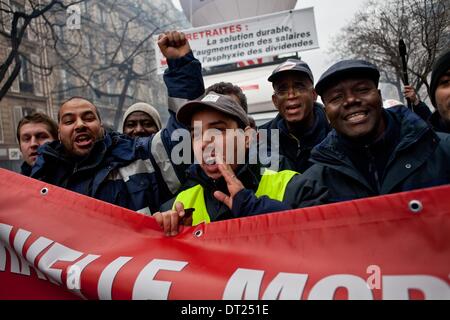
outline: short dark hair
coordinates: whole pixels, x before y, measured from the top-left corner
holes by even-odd
[[[247,99],[245,95],[240,87],[229,82],[220,82],[212,85],[208,87],[205,91],[205,95],[213,91],[213,92],[224,95],[228,95],[233,94],[237,96],[240,102],[240,104],[246,113],[248,113],[248,108]]]
[[[96,113],[98,117],[100,122],[101,122],[101,118],[98,109],[93,102],[86,98],[79,96],[74,96],[70,98],[69,98],[62,103],[59,108],[57,118],[59,124],[60,118],[60,109],[67,103],[73,100],[77,99],[84,100],[88,102],[94,106],[95,110]]]
[[[31,123],[42,123],[46,125],[47,127],[49,132],[53,139],[57,140],[58,138],[58,127],[55,121],[47,115],[43,113],[39,112],[33,112],[32,114],[25,116],[20,120],[18,124],[16,133],[18,142],[20,143],[20,130],[23,125]]]

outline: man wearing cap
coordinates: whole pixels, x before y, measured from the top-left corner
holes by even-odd
[[[180,122],[191,128],[194,154],[197,164],[190,166],[188,183],[184,187],[182,192],[161,207],[161,213],[156,213],[154,216],[167,235],[172,236],[178,233],[179,224],[194,225],[201,223],[285,210],[297,207],[303,192],[309,192],[312,188],[308,187],[300,188],[298,184],[299,176],[296,172],[288,170],[276,172],[268,170],[261,170],[259,165],[250,165],[247,157],[250,141],[249,131],[251,131],[246,113],[231,97],[211,92],[201,100],[189,102],[178,111],[177,118]],[[195,209],[191,218],[187,216],[187,209]]]
[[[430,98],[436,110],[430,118],[430,122],[436,131],[441,132],[450,133],[450,51],[446,51],[435,63],[432,72],[430,88]]]
[[[450,183],[450,135],[446,134],[436,133],[417,115],[402,105],[384,110],[382,106],[381,92],[378,90],[379,72],[375,65],[361,60],[345,60],[332,65],[321,77],[315,88],[321,97],[333,130],[323,142],[314,148],[311,154],[311,160],[314,164],[301,178],[319,188],[321,194],[325,186],[329,192],[325,203],[342,201],[405,191]]]
[[[127,135],[131,137],[141,137],[150,136],[158,132],[162,128],[160,116],[157,110],[152,106],[146,103],[139,102],[134,104],[128,108],[124,115],[122,125],[122,132]]]
[[[269,151],[275,150],[274,146],[270,147],[275,143],[279,143],[279,152],[281,156],[280,169],[290,169],[301,173],[311,166],[309,159],[312,148],[323,140],[331,130],[322,105],[316,102],[317,96],[314,87],[314,79],[311,71],[309,67],[305,62],[295,59],[289,59],[276,68],[268,79],[272,83],[274,90],[272,100],[279,113],[275,119],[263,125],[259,128],[268,130],[267,134]],[[279,142],[270,140],[272,130],[279,130]]]

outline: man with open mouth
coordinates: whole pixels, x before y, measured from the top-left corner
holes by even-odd
[[[161,212],[157,212],[154,216],[168,237],[177,235],[182,225],[191,225],[247,216],[281,211],[296,208],[303,197],[303,192],[308,193],[310,189],[308,186],[303,187],[299,185],[299,173],[289,170],[283,170],[278,172],[262,169],[259,164],[253,164],[248,160],[249,148],[252,139],[250,123],[244,109],[231,96],[210,92],[200,100],[188,102],[177,111],[177,119],[182,123],[191,128],[192,134],[192,146],[197,163],[192,165],[189,169],[189,179],[178,195],[161,206]],[[190,218],[187,213],[188,209],[194,212]],[[319,200],[319,196],[311,201]],[[310,201],[309,205],[315,204]]]
[[[272,98],[273,103],[279,112],[276,118],[258,128],[267,130],[268,142],[266,146],[261,143],[260,148],[268,148],[269,154],[274,150],[279,149],[279,153],[282,157],[279,166],[280,170],[287,169],[296,171],[302,173],[312,165],[309,159],[312,148],[323,140],[331,130],[322,105],[316,102],[317,96],[314,86],[314,80],[312,72],[307,64],[301,60],[293,59],[289,59],[277,67],[268,79],[272,84],[274,91]],[[278,130],[279,136],[279,141],[272,141],[270,140],[272,130]],[[278,143],[278,148],[274,147]]]
[[[115,132],[105,132],[98,109],[91,101],[81,97],[73,97],[62,104],[58,114],[58,125],[59,141],[55,141],[42,147],[38,158],[32,170],[31,177],[110,203],[146,214],[156,212],[161,204],[172,197],[181,185],[181,177],[170,163],[169,154],[165,148],[161,131],[151,136],[135,138]],[[170,99],[176,100],[180,103],[197,98],[203,94],[204,86],[201,74],[201,63],[194,57],[184,33],[172,31],[161,34],[158,43],[168,62],[169,68],[164,77]],[[167,136],[180,127],[172,120],[164,132]]]
[[[363,60],[344,60],[333,65],[322,75],[316,86],[316,90],[325,104],[325,109],[333,130],[327,138],[312,151],[311,160],[314,164],[301,178],[317,188],[322,194],[325,187],[329,191],[325,203],[335,202],[429,187],[450,183],[450,135],[443,133],[435,133],[427,123],[406,107],[401,105],[387,109],[382,108],[382,98],[378,85],[380,74],[376,66]]]

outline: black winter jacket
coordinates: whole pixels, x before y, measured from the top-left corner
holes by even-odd
[[[446,184],[450,184],[450,135],[446,134],[436,133],[430,128],[428,124],[404,106],[397,106],[384,111],[396,122],[400,129],[399,143],[395,146],[385,166],[383,175],[379,177],[379,187],[375,188],[367,179],[363,173],[357,169],[348,156],[344,152],[337,133],[333,130],[331,134],[319,145],[312,151],[311,160],[314,164],[301,178],[303,184],[314,185],[317,190],[309,193],[313,199],[323,194],[324,187],[328,192],[326,199],[322,197],[322,204],[406,191]],[[301,200],[308,201],[308,197]]]
[[[435,111],[431,116],[429,120],[435,131],[439,132],[450,133],[450,125],[446,124],[440,115],[438,111]]]
[[[289,132],[284,119],[283,119],[279,113],[276,118],[258,128],[259,129],[267,129],[268,145],[269,154],[272,149],[270,144],[275,142],[270,140],[271,134],[270,135],[271,130],[278,129],[279,131],[279,145],[280,161],[279,170],[291,170],[302,173],[308,169],[313,164],[309,161],[311,150],[324,139],[331,130],[329,123],[322,105],[315,102],[313,112],[314,110],[315,121],[313,127],[304,132],[299,141],[294,135]]]

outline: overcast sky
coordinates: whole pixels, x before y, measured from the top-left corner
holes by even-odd
[[[300,53],[301,57],[310,65],[317,81],[320,76],[331,64],[335,62],[327,53],[327,49],[331,47],[331,38],[338,33],[340,29],[350,22],[355,13],[363,6],[366,0],[343,0],[339,1],[333,0],[298,0],[296,9],[314,7],[315,18],[320,48],[318,49]]]
[[[358,9],[362,8],[366,0],[298,0],[297,3],[296,9],[314,7],[315,17],[318,35],[320,49],[317,49],[300,53],[301,57],[309,64],[317,81],[321,74],[333,63],[332,58],[327,55],[327,49],[331,46],[330,41],[333,36],[344,26],[351,21],[352,18]],[[178,0],[172,0],[176,7],[182,10]],[[269,1],[277,1],[275,0],[266,0]]]

